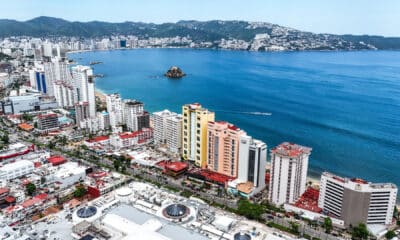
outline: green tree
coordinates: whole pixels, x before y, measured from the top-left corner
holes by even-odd
[[[8,133],[3,133],[2,138],[1,136],[1,140],[4,144],[8,144],[9,142],[9,137]]]
[[[396,237],[396,233],[392,230],[389,230],[385,235],[386,239],[390,240],[391,239],[395,237]]]
[[[238,214],[242,215],[250,219],[259,220],[261,219],[261,215],[265,212],[265,210],[263,206],[258,204],[252,203],[250,201],[246,200],[240,200],[238,206],[238,211],[237,209]]]
[[[46,177],[42,176],[40,180],[42,185],[43,184],[46,182]]]
[[[53,141],[50,141],[49,143],[48,141],[47,148],[52,149],[54,149],[56,145]]]
[[[33,194],[34,194],[36,190],[36,186],[32,183],[28,183],[26,186],[26,191],[29,196],[33,196]]]
[[[353,227],[351,231],[352,239],[361,240],[368,239],[369,233],[367,228],[365,224],[363,223],[361,223],[357,226]]]
[[[325,217],[323,224],[323,228],[324,228],[326,233],[330,233],[331,232],[333,227],[331,218],[327,217],[326,219]]]
[[[292,232],[298,234],[299,232],[299,224],[298,224],[294,222],[290,222],[290,224]]]
[[[119,170],[121,166],[121,161],[119,159],[115,159],[113,163],[114,167],[116,171],[120,171]]]
[[[23,120],[28,121],[32,121],[33,119],[33,117],[27,113],[25,113],[27,112],[23,113],[22,118]]]
[[[74,197],[80,198],[84,196],[87,192],[87,191],[84,185],[81,184],[77,186],[74,192]]]

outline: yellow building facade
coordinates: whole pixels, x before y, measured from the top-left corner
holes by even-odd
[[[209,121],[215,121],[215,113],[211,112],[204,108],[197,103],[182,105],[182,115],[183,119],[182,126],[182,155],[184,159],[194,161],[195,165],[200,167],[205,168],[207,164],[207,130]]]

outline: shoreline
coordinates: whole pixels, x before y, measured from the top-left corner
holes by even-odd
[[[322,172],[327,171],[331,172],[334,174],[341,174],[330,170],[326,169],[322,171],[320,168],[318,172],[316,169],[309,169],[307,177],[307,183],[311,181],[312,182],[312,186],[319,187],[320,185],[320,179]],[[111,52],[117,50],[127,50],[146,49],[144,48],[132,48],[122,49],[118,48],[120,49],[104,49],[86,50],[70,52],[67,53],[90,52],[102,52],[107,51]],[[101,89],[95,88],[96,96],[98,96],[101,101],[105,102],[105,96],[109,93],[113,93],[111,92],[106,92]],[[221,50],[226,51],[224,50],[231,51],[235,51],[237,50],[221,49],[216,49],[206,48],[202,50],[213,50],[217,51]],[[174,47],[174,49],[186,49],[197,50],[201,50],[203,49],[195,48],[188,48]],[[396,205],[400,205],[400,196],[397,197]],[[149,49],[171,49],[169,48],[146,48]],[[385,51],[383,50],[373,50],[373,52],[378,51]],[[298,52],[310,52],[308,51],[295,51]],[[360,52],[358,51],[352,51],[355,52]],[[330,51],[328,52],[332,52],[334,51]],[[367,180],[368,182],[368,178],[366,178]],[[283,51],[278,51],[281,52]],[[321,51],[316,51],[319,52]],[[345,51],[348,52],[350,51]],[[344,176],[347,177],[349,176]]]
[[[203,50],[226,51],[243,52],[256,53],[284,53],[317,52],[324,52],[328,53],[333,52],[367,52],[374,51],[372,52],[379,51],[400,51],[400,50],[385,50],[375,49],[377,50],[371,49],[349,50],[312,50],[314,49],[306,50],[287,50],[265,51],[259,51],[243,49],[238,49],[216,48],[205,48],[183,47],[177,47],[173,46],[169,47],[154,47],[148,46],[150,47],[125,48],[102,49],[94,49],[88,50],[90,49],[80,50],[74,50],[65,52],[65,54],[78,54],[88,52],[95,52],[116,51],[121,50],[125,51],[128,50],[151,49],[182,49],[199,50]]]

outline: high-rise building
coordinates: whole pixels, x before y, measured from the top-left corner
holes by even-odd
[[[37,120],[38,125],[38,129],[41,133],[45,133],[50,131],[55,130],[59,128],[58,116],[54,113],[49,113],[51,114],[46,114],[38,115],[38,122]]]
[[[72,77],[68,67],[68,63],[63,59],[61,59],[57,57],[53,57],[46,60],[43,64],[44,66],[44,70],[46,78],[46,82],[48,90],[47,89],[47,94],[51,96],[54,96],[55,88],[54,84],[58,82],[62,82],[62,83],[67,85],[71,85],[72,79]]]
[[[98,112],[97,114],[99,129],[104,130],[108,129],[110,126],[110,116],[108,112],[104,111],[102,112]]]
[[[306,186],[307,179],[308,161],[312,149],[307,147],[291,143],[284,142],[271,150],[271,177],[269,189],[269,201],[276,205],[280,205],[286,203],[293,203],[304,193]]]
[[[109,114],[110,120],[110,125],[113,127],[123,124],[123,111],[122,100],[119,94],[115,93],[116,94],[110,94],[106,95],[106,100],[107,110]]]
[[[51,42],[45,42],[45,44],[44,42],[42,46],[43,50],[43,56],[50,57],[54,56],[53,55],[53,51],[52,44]]]
[[[144,111],[144,105],[142,102],[135,100],[126,100],[123,102],[124,112],[124,121],[129,131],[137,131],[142,129],[143,128],[149,128],[150,124],[150,116],[148,112]]]
[[[76,123],[79,127],[81,126],[81,122],[85,120],[90,118],[89,115],[89,106],[88,102],[79,102],[75,104],[75,111]]]
[[[165,144],[170,151],[174,153],[178,153],[181,147],[182,129],[182,115],[172,112],[168,110],[164,110],[162,111],[153,113],[154,135],[154,144]]]
[[[206,167],[207,161],[207,127],[209,121],[214,121],[215,116],[214,112],[211,112],[204,108],[198,103],[194,103],[192,104],[187,104],[182,107],[183,122],[182,135],[182,155],[185,159],[189,160],[194,161],[196,165],[202,167]]]
[[[65,82],[61,81],[57,81],[53,84],[54,90],[54,95],[56,99],[59,106],[65,108],[71,107],[74,106],[73,87],[66,84]]]
[[[344,221],[345,226],[356,225],[360,223],[371,224],[381,224],[388,225],[392,223],[394,207],[396,206],[397,188],[394,184],[388,183],[370,183],[363,180],[355,178],[356,179],[343,178],[327,172],[324,172],[321,177],[320,193],[318,202],[318,206],[323,209],[324,213]]]
[[[239,147],[240,137],[247,134],[232,124],[226,122],[220,121],[217,122],[209,121],[207,130],[208,132],[207,139],[208,137],[207,146],[207,168],[212,171],[232,177],[236,178],[238,175]]]
[[[265,176],[267,160],[267,145],[263,142],[259,140],[254,139],[249,136],[245,135],[240,137],[239,154],[239,163],[238,180],[242,182],[249,182],[253,183],[254,191],[256,193],[265,188]]]
[[[240,136],[239,142],[238,163],[238,174],[237,178],[233,180],[228,182],[228,192],[233,194],[243,196],[241,197],[249,198],[263,190],[265,187],[265,178],[267,154],[267,145],[263,142],[259,140],[254,139],[250,136],[244,134]]]
[[[166,123],[166,130],[167,128],[166,135],[166,142],[168,147],[171,152],[176,153],[180,153],[181,149],[182,139],[182,116],[183,115],[179,114],[170,118],[167,118]]]
[[[94,81],[93,72],[91,68],[87,66],[77,65],[79,66],[72,67],[73,84],[74,92],[74,102],[87,102],[89,107],[89,118],[95,118],[96,116],[95,93],[94,88]]]
[[[30,69],[29,72],[30,83],[31,87],[45,94],[48,94],[48,81],[46,81],[46,79],[45,72],[38,69]]]

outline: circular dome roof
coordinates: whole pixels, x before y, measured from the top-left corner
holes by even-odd
[[[77,216],[81,218],[89,218],[93,216],[97,213],[97,208],[93,206],[88,206],[90,207],[84,207],[78,210],[77,212]]]
[[[190,209],[186,206],[182,204],[172,204],[168,206],[163,210],[163,212],[164,216],[170,218],[179,218],[187,216],[190,213]]]
[[[120,197],[128,196],[132,194],[132,190],[130,188],[124,187],[125,188],[121,188],[116,191],[117,195],[122,196]]]
[[[234,235],[234,240],[251,240],[251,236],[250,235],[245,233],[239,233],[241,232],[237,233]]]

